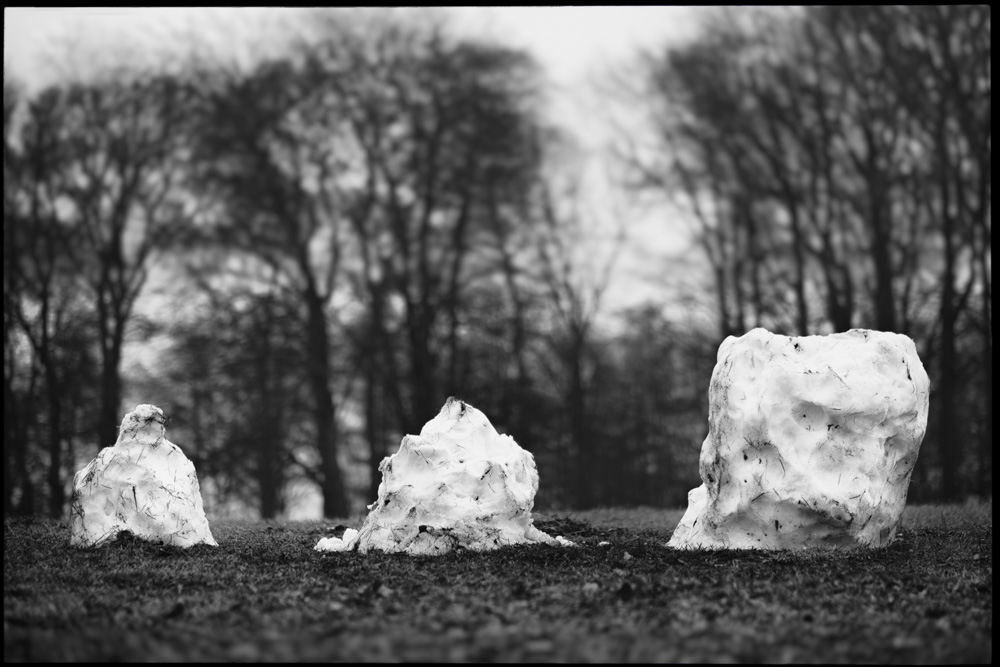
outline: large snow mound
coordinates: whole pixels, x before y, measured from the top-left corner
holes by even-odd
[[[527,543],[562,544],[532,525],[531,511],[538,486],[538,475],[532,455],[520,447],[510,436],[498,434],[484,414],[465,402],[450,397],[437,416],[425,424],[418,436],[405,435],[397,453],[384,459],[378,467],[383,475],[376,502],[369,506],[370,512],[358,533],[349,530],[342,538],[325,538],[315,548],[321,551],[357,550],[364,552],[374,549],[415,554],[444,554],[458,547],[476,550],[488,550],[507,545]]]
[[[738,338],[730,336],[721,344],[710,385],[709,433],[701,449],[699,468],[703,484],[689,493],[689,505],[668,546],[682,548],[745,548],[782,549],[815,546],[883,546],[893,538],[905,504],[908,485],[927,424],[929,381],[912,340],[905,335],[860,329],[824,336],[785,337],[758,328]]]
[[[176,445],[165,439],[164,415],[161,409],[142,403],[124,417],[116,445],[104,449],[86,467],[76,473],[71,508],[71,544],[80,547],[95,547],[115,538],[120,531],[127,531],[148,541],[183,547],[201,543],[217,546],[204,512],[197,476],[193,464]]]

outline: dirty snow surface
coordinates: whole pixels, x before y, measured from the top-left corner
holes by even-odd
[[[425,424],[418,436],[405,435],[397,453],[384,459],[379,466],[383,476],[376,500],[359,531],[347,531],[342,538],[324,538],[314,547],[320,551],[358,550],[364,552],[374,549],[415,554],[443,554],[458,548],[487,550],[513,544],[536,543],[559,545],[569,543],[549,536],[533,526],[531,512],[539,481],[533,456],[519,446],[511,436],[498,434],[484,414],[464,401],[449,398],[437,416]]]
[[[197,476],[193,464],[176,445],[165,439],[164,413],[153,405],[141,404],[123,419],[118,440],[114,446],[105,448],[84,468],[76,473],[71,508],[71,544],[80,547],[95,547],[115,538],[122,531],[128,531],[142,539],[174,546],[187,547],[201,543],[217,546],[204,512]]]
[[[689,506],[668,545],[680,548],[748,548],[781,549],[815,546],[883,546],[893,538],[905,504],[909,481],[927,425],[929,381],[912,340],[905,335],[860,329],[824,336],[786,337],[758,328],[738,338],[729,336],[720,347],[710,386],[709,433],[702,446],[699,469],[703,484],[689,493]]]

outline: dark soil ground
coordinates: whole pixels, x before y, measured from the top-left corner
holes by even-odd
[[[961,508],[908,508],[899,538],[885,549],[814,552],[723,552],[677,551],[664,546],[681,513],[658,510],[605,510],[558,517],[535,515],[538,528],[576,541],[579,547],[513,547],[489,553],[461,552],[439,557],[315,552],[316,541],[335,532],[332,523],[212,523],[220,547],[197,546],[187,550],[149,544],[127,536],[97,551],[70,548],[67,524],[44,520],[5,520],[4,557],[4,661],[398,661],[620,661],[931,663],[991,662],[992,652],[992,504]]]

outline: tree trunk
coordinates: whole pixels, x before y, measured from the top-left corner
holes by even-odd
[[[378,376],[374,351],[370,351],[365,362],[365,396],[364,401],[365,423],[365,432],[369,448],[369,497],[373,502],[377,497],[382,475],[379,466],[385,454],[382,438],[382,419],[379,411],[378,388]]]
[[[411,387],[412,403],[414,407],[413,422],[408,425],[407,432],[416,433],[426,421],[432,418],[438,411],[442,402],[438,392],[434,367],[434,356],[431,349],[430,333],[431,327],[428,305],[424,303],[413,311],[407,323],[410,343],[411,361],[410,383]]]
[[[939,175],[942,233],[944,244],[944,261],[940,312],[941,330],[937,400],[939,418],[938,446],[940,451],[942,471],[942,501],[953,501],[961,496],[961,479],[960,472],[963,450],[961,437],[956,434],[955,393],[957,388],[955,327],[958,314],[955,302],[955,221],[951,211],[952,199],[948,180],[949,162],[943,122],[939,122],[936,139],[939,150]]]
[[[982,192],[985,186],[981,184],[978,209],[976,219],[980,239],[978,259],[982,289],[981,312],[985,371],[984,390],[982,396],[982,412],[985,417],[985,424],[980,441],[979,494],[985,496],[992,496],[992,482],[991,478],[993,441],[992,436],[992,416],[993,412],[992,393],[992,354],[991,269],[990,265],[991,249],[989,229],[989,217],[983,214],[989,209],[985,206],[986,195]],[[981,169],[981,180],[984,180]]]
[[[987,340],[985,346],[985,390],[983,394],[983,413],[986,422],[980,442],[979,480],[978,493],[982,496],[992,496],[992,482],[991,478],[992,464],[992,416],[993,412],[992,395],[992,347],[991,340]],[[985,322],[984,327],[989,332],[989,323]],[[984,309],[989,307],[984,305]]]
[[[260,513],[262,519],[272,519],[280,515],[284,508],[281,495],[282,485],[282,471],[283,467],[280,455],[280,436],[275,432],[274,425],[280,422],[268,418],[268,424],[262,424],[259,434],[255,434],[258,465],[257,475],[259,488]]]
[[[322,298],[310,289],[306,294],[308,343],[307,368],[313,400],[313,413],[316,431],[316,446],[321,458],[323,509],[325,517],[345,517],[349,515],[346,493],[337,457],[337,438],[333,397],[329,386],[330,380],[329,357],[330,349]]]
[[[111,319],[104,295],[99,295],[99,321],[102,358],[101,395],[101,406],[98,427],[98,449],[114,445],[118,438],[120,422],[124,415],[120,414],[121,404],[121,388],[120,367],[124,328],[124,319],[120,317]]]
[[[872,243],[871,251],[875,272],[875,290],[876,328],[881,331],[893,332],[897,330],[893,292],[893,269],[891,255],[892,236],[890,215],[887,204],[888,190],[889,185],[878,164],[880,149],[873,136],[871,126],[865,126],[864,130],[867,152],[864,170],[864,176],[868,192],[868,221],[872,231],[871,237]]]
[[[33,513],[33,490],[32,483],[27,471],[26,460],[27,436],[22,406],[19,405],[13,389],[12,378],[5,374],[4,392],[5,396],[4,415],[4,496],[5,516],[21,514],[26,507]],[[16,506],[14,502],[14,490],[19,483],[21,488],[21,497]]]
[[[798,207],[794,202],[790,207],[790,216],[793,240],[793,253],[795,260],[795,278],[793,287],[796,298],[796,326],[799,336],[808,336],[808,313],[805,292],[805,261],[801,225]]]
[[[49,515],[53,518],[58,519],[62,517],[65,500],[65,492],[62,471],[62,421],[59,384],[56,378],[55,370],[51,366],[51,359],[46,359],[46,379],[49,416],[49,430],[48,434],[49,448],[49,463],[47,475],[47,482],[49,490]]]
[[[597,499],[595,491],[596,483],[594,454],[592,450],[588,417],[586,411],[585,391],[582,372],[584,341],[581,332],[573,332],[570,344],[568,363],[569,368],[568,405],[569,428],[573,446],[576,451],[577,472],[576,495],[578,509],[588,509],[594,506]]]
[[[263,322],[257,321],[255,334],[261,347],[256,355],[257,374],[255,392],[258,401],[254,416],[256,427],[251,435],[253,450],[256,454],[257,468],[258,495],[262,519],[273,519],[283,511],[282,491],[283,483],[283,473],[281,433],[284,423],[283,398],[280,394],[280,375],[274,371],[275,358],[271,343],[273,316],[270,303],[266,302],[257,310],[265,318]]]
[[[720,326],[720,331],[722,340],[735,333],[731,321],[727,299],[727,290],[724,265],[716,265],[714,269],[716,284],[717,301],[719,310]]]
[[[14,436],[15,430],[12,423],[13,419],[8,408],[7,400],[7,388],[5,384],[5,388],[4,449],[4,472],[3,476],[4,512],[5,518],[13,515],[13,500],[14,480],[13,473],[15,461],[14,449],[20,445],[15,442]]]
[[[942,470],[942,501],[956,501],[961,495],[961,481],[960,470],[963,451],[962,438],[956,434],[955,402],[955,393],[957,389],[955,335],[955,319],[953,275],[953,257],[945,256],[946,263],[941,311],[942,328],[939,364],[939,381],[937,395],[939,418],[938,446],[940,450]],[[952,245],[946,241],[946,246]]]
[[[881,220],[883,214],[874,210],[872,214],[878,217],[872,222],[875,226],[873,249],[873,257],[875,265],[876,279],[876,326],[878,330],[892,332],[896,331],[895,307],[892,286],[893,270],[892,270],[889,233],[883,228],[886,223]]]
[[[102,379],[102,392],[98,449],[114,445],[117,441],[120,422],[123,415],[119,414],[121,401],[120,396],[121,392],[117,360],[107,359],[103,362]]]
[[[760,274],[762,253],[758,247],[758,239],[757,222],[752,210],[747,215],[748,249],[751,265],[751,289],[755,328],[762,326],[763,299]]]

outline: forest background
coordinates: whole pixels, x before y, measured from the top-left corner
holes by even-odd
[[[536,507],[553,509],[640,505],[679,508],[698,481],[697,458],[707,430],[708,387],[719,342],[757,326],[795,337],[867,327],[911,336],[932,379],[929,425],[908,496],[919,503],[992,495],[992,443],[990,7],[984,5],[898,7],[716,8],[703,13],[695,34],[608,63],[594,78],[595,110],[586,121],[606,135],[606,171],[596,179],[568,109],[553,111],[551,81],[529,50],[500,39],[466,34],[443,11],[297,10],[267,25],[267,40],[247,39],[242,50],[221,52],[192,32],[169,59],[121,55],[106,62],[63,60],[65,77],[37,89],[4,69],[4,515],[67,515],[73,473],[116,439],[120,418],[138,402],[156,403],[169,415],[168,435],[195,463],[209,516],[349,517],[375,498],[381,461],[454,395],[471,402],[536,458],[541,480]],[[623,263],[644,255],[656,279],[640,284]],[[678,251],[656,254],[648,233],[650,220]],[[621,292],[644,294],[622,306]]]

